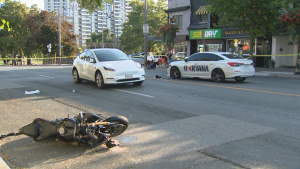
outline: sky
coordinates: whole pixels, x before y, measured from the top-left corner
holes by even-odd
[[[23,3],[21,4],[26,4],[27,7],[31,7],[33,4],[37,4],[38,8],[42,10],[44,10],[44,0],[19,0],[19,2]]]

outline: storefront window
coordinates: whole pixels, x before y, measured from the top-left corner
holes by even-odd
[[[227,52],[230,52],[234,54],[238,54],[238,44],[240,44],[244,45],[243,48],[243,54],[250,54],[250,40],[246,39],[229,39],[231,40],[227,40]]]
[[[187,54],[187,41],[182,41],[178,42],[175,42],[174,47],[175,51],[174,54],[176,54],[178,52],[186,52]]]
[[[205,52],[222,52],[222,44],[205,44]],[[198,52],[202,52],[204,51],[203,46],[203,44],[198,44],[198,48],[197,50]]]

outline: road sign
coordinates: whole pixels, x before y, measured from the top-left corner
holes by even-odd
[[[153,36],[148,35],[147,38],[149,40],[153,40]]]
[[[48,52],[50,53],[51,52],[51,48],[48,48]]]
[[[143,34],[148,35],[149,33],[149,24],[143,24]]]
[[[47,48],[51,48],[51,44],[50,42],[47,46]]]

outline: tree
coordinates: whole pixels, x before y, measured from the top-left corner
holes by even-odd
[[[28,15],[27,13],[25,21],[27,25],[30,32],[30,34],[27,38],[27,40],[25,44],[24,54],[29,58],[34,54],[39,52],[39,46],[37,42],[36,41],[38,35],[40,31],[40,28],[44,23],[46,19],[45,18],[45,12],[43,11],[40,13],[38,10],[37,5],[33,5],[30,9]],[[30,64],[30,60],[28,58],[27,62],[28,61],[27,63]]]
[[[103,7],[103,3],[111,3],[112,0],[76,0],[76,2],[78,3],[80,8],[83,8],[88,9],[89,13],[91,14],[95,11],[99,9],[102,9]],[[75,0],[71,0],[71,1],[75,1]]]
[[[120,42],[124,49],[125,53],[130,53],[138,51],[141,51],[144,43],[143,27],[144,19],[144,2],[138,1],[140,0],[136,0],[129,3],[133,10],[128,15],[128,21],[123,24],[122,34],[120,38]],[[167,15],[164,11],[167,7],[166,0],[158,0],[156,3],[152,0],[147,1],[147,22],[149,25],[149,34],[153,36],[158,36],[158,31],[159,27],[167,22]],[[156,43],[151,40],[147,40],[147,51],[155,51],[157,47]]]
[[[297,42],[298,46],[298,55],[300,52],[300,10],[299,4],[300,2],[299,0],[287,0],[286,3],[286,4],[283,8],[283,12],[284,14],[282,16],[278,17],[279,22],[280,20],[281,27],[286,26],[287,26],[290,36],[293,40]],[[299,64],[300,60],[300,56],[297,56],[296,59],[296,70],[295,74],[300,74],[300,68]]]
[[[36,26],[38,30],[35,40],[38,46],[38,48],[43,54],[47,54],[48,50],[46,46],[47,46],[50,42],[52,46],[51,53],[55,53],[58,52],[58,21],[57,17],[52,16],[49,12],[45,11],[44,11],[39,14],[39,19],[44,22],[36,22]],[[63,46],[62,53],[65,56],[70,56],[76,54],[74,53],[78,53],[75,34],[69,31],[73,29],[73,26],[69,22],[65,21],[61,23],[61,45]]]
[[[90,48],[97,48],[102,47],[102,33],[98,33],[94,32],[91,34],[91,38],[86,40],[87,47]],[[114,39],[113,41],[113,34],[111,34],[109,29],[105,28],[107,29],[104,29],[103,33],[103,37],[104,45],[105,47],[105,44],[109,43],[113,43]]]
[[[229,0],[202,0],[208,2],[208,9],[209,13],[217,14],[222,16],[219,23],[221,27],[231,27],[236,28],[243,32],[250,33],[250,55],[253,55],[254,40],[258,37],[272,35],[272,33],[277,31],[275,27],[278,23],[277,19],[280,14],[281,7],[284,5],[284,1],[272,0],[233,0],[235,1]]]
[[[11,27],[11,31],[8,29],[1,30],[0,40],[0,44],[2,51],[3,52],[12,54],[12,57],[15,57],[17,55],[22,55],[25,46],[26,38],[28,37],[29,33],[28,29],[25,22],[25,17],[28,12],[28,10],[25,4],[21,4],[20,2],[8,0],[4,0],[4,7],[3,5],[0,9],[0,18],[2,23],[4,20],[9,23],[9,27]],[[2,25],[1,22],[0,25]]]

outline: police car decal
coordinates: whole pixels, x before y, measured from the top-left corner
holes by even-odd
[[[208,65],[192,65],[190,66],[184,65],[184,71],[200,71],[207,72],[205,71],[209,72]]]

